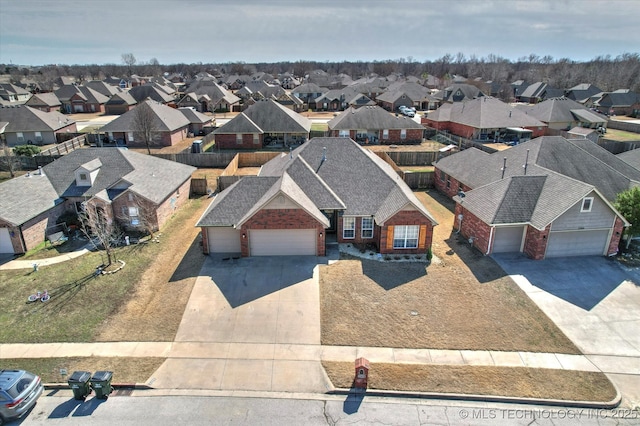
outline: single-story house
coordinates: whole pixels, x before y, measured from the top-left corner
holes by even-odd
[[[435,220],[395,171],[378,156],[349,138],[314,138],[291,152],[282,154],[263,165],[258,176],[245,176],[215,197],[196,225],[202,228],[204,253],[239,253],[243,256],[302,255],[325,256],[327,233],[339,243],[353,243],[376,248],[382,254],[424,254],[430,250]]]
[[[60,101],[55,94],[56,93],[49,92],[45,93],[38,93],[33,95],[24,105],[40,110],[44,112],[50,112],[55,111],[59,112],[62,106]]]
[[[377,106],[365,106],[358,108],[351,107],[338,115],[328,122],[329,136],[349,138],[362,143],[401,144],[422,143],[425,127],[408,117],[392,114]]]
[[[214,121],[213,117],[203,114],[191,108],[178,108],[178,111],[182,113],[189,121],[188,132],[193,135],[203,135],[205,127],[209,127],[213,126]]]
[[[429,113],[420,120],[423,125],[453,134],[461,137],[483,141],[501,141],[508,132],[519,135],[519,141],[533,138],[544,135],[547,127],[545,123],[495,98],[485,96],[474,100],[458,102],[443,105],[435,111]]]
[[[257,101],[244,111],[214,131],[216,146],[222,149],[255,149],[273,143],[281,143],[287,146],[302,143],[308,139],[312,121],[271,99],[266,100]]]
[[[122,92],[113,95],[105,104],[105,115],[120,115],[125,113],[133,109],[138,102],[127,92]]]
[[[97,91],[85,86],[64,85],[54,92],[62,104],[62,109],[67,113],[82,113],[105,112],[105,105],[110,98]]]
[[[239,105],[240,99],[222,86],[218,85],[213,77],[205,77],[195,81],[187,86],[184,92],[187,93],[191,92],[196,93],[197,96],[202,105],[201,112],[205,112],[209,111],[214,112],[228,112],[233,110],[234,106]],[[201,95],[207,95],[209,100],[205,103],[206,99]]]
[[[106,134],[109,140],[119,141],[129,146],[146,146],[141,134],[142,133],[139,122],[139,115],[138,108],[144,108],[150,110],[149,116],[152,121],[150,125],[153,138],[153,145],[160,146],[171,146],[176,144],[186,138],[191,123],[181,111],[151,100],[148,100],[141,103],[129,111],[102,127],[98,132]]]
[[[67,139],[68,134],[77,132],[76,122],[69,117],[62,114],[56,111],[46,112],[23,105],[16,105],[12,106],[0,106],[0,122],[9,122],[4,131],[4,137],[8,146],[13,146],[26,144],[45,145],[57,143]]]
[[[534,260],[552,257],[616,254],[624,228],[629,224],[613,206],[616,194],[640,184],[640,171],[588,140],[568,140],[558,136],[547,136],[534,139],[504,151],[491,154],[473,148],[439,159],[435,164],[435,188],[456,200],[454,229],[484,254],[507,252],[523,253]]]
[[[32,96],[30,92],[23,88],[9,83],[0,83],[0,102],[10,104],[24,104]]]
[[[118,148],[88,148],[74,151],[47,165],[35,172],[0,183],[0,253],[24,253],[43,242],[59,217],[66,213],[79,213],[85,203],[96,203],[108,217],[117,221],[125,228],[136,228],[140,223],[142,213],[153,228],[160,229],[166,221],[189,197],[191,175],[195,168],[190,166]]]
[[[596,112],[591,110],[575,101],[565,97],[557,97],[548,99],[534,105],[517,105],[518,109],[546,124],[549,129],[563,130],[567,131],[575,127],[581,127],[595,129],[602,127],[606,129],[607,123],[607,118]]]

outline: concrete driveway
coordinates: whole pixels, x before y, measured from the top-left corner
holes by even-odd
[[[602,257],[577,257],[548,259],[541,261],[533,261],[523,256],[505,253],[492,256],[504,270],[600,370],[605,372],[623,394],[623,404],[633,407],[640,404],[640,270],[625,268],[613,260]]]
[[[197,279],[173,345],[167,360],[147,383],[156,388],[167,388],[307,392],[325,392],[329,385],[319,361],[320,341],[320,319],[317,265],[328,261],[327,257],[301,256],[282,256],[233,259],[217,255],[207,259]]]

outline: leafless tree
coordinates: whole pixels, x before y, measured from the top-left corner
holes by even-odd
[[[9,172],[11,178],[15,178],[15,171],[20,168],[20,160],[14,154],[12,150],[8,147],[4,138],[0,137],[0,143],[2,147],[2,153],[0,153],[0,169],[4,170]]]
[[[107,209],[98,202],[90,200],[83,204],[83,210],[78,216],[81,231],[89,239],[96,249],[103,249],[107,256],[107,266],[111,265],[112,261],[116,261],[114,249],[117,243],[122,237],[122,233],[113,218],[107,213]]]
[[[158,229],[157,223],[156,206],[150,201],[138,194],[130,192],[125,196],[128,196],[128,202],[126,206],[123,206],[117,217],[121,224],[126,228],[139,230],[153,238],[155,233]]]
[[[132,123],[135,137],[144,142],[149,154],[151,154],[151,148],[154,144],[157,136],[158,126],[156,120],[156,116],[150,104],[151,100],[146,100],[138,105],[132,110],[133,118]]]
[[[128,68],[128,75],[131,76],[132,74],[132,68],[136,63],[137,62],[135,56],[131,53],[123,53],[122,56],[122,61]]]

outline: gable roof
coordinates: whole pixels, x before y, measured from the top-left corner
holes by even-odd
[[[14,226],[18,226],[23,224],[29,220],[50,209],[62,202],[54,188],[45,174],[41,175],[37,173],[33,173],[17,177],[0,183],[0,219]]]
[[[178,108],[178,111],[181,112],[190,123],[196,123],[201,124],[211,122],[213,118],[197,111],[191,108]]]
[[[134,105],[138,103],[128,92],[121,92],[115,94],[107,101],[106,105],[120,105],[124,104],[129,105]]]
[[[31,106],[33,107],[40,106],[54,107],[62,105],[60,101],[54,93],[50,92],[46,93],[38,93],[33,95],[25,104],[27,106]]]
[[[518,110],[522,111],[532,116],[545,123],[559,123],[579,121],[593,123],[607,123],[606,117],[591,111],[579,103],[566,97],[557,97],[555,98],[550,98],[534,105],[517,105]]]
[[[154,118],[154,131],[174,131],[183,127],[188,126],[190,122],[181,111],[153,101],[148,100],[133,108],[101,128],[100,132],[130,132],[135,131],[136,127],[135,122],[137,108],[142,108],[147,107],[151,108]]]
[[[214,131],[215,134],[236,133],[243,131],[247,131],[247,133],[256,133],[256,128],[265,133],[275,132],[290,133],[309,133],[311,126],[311,121],[305,117],[285,107],[279,103],[271,99],[258,101],[224,125]]]
[[[408,117],[391,114],[385,110],[378,106],[365,106],[358,108],[350,107],[329,121],[328,126],[330,130],[374,129],[425,129],[422,125]]]
[[[5,129],[5,133],[15,132],[32,131],[51,132],[66,127],[75,123],[72,119],[56,111],[46,112],[24,105],[16,105],[14,106],[0,106],[0,121],[9,123]]]
[[[375,154],[347,138],[315,138],[287,154],[283,153],[265,164],[257,177],[245,177],[221,193],[201,218],[197,226],[237,226],[253,214],[277,193],[282,192],[327,227],[328,223],[320,210],[341,210],[344,215],[373,216],[376,223],[381,224],[403,208],[411,207],[420,212],[434,224],[435,220],[393,169]]]
[[[154,84],[146,84],[132,87],[127,93],[135,99],[139,103],[149,98],[157,102],[163,103],[167,103],[173,101],[173,97],[165,92],[166,91],[160,89]]]
[[[528,175],[547,175],[553,172],[589,185],[595,187],[608,201],[613,201],[617,194],[640,182],[640,171],[627,166],[612,154],[589,141],[568,140],[558,136],[533,139],[498,153],[488,154],[474,148],[463,151],[438,160],[435,164],[437,168],[454,177],[465,185],[473,189],[501,180],[503,164],[506,158],[505,177]],[[522,166],[527,165],[526,169]]]

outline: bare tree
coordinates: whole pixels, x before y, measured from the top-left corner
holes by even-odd
[[[117,217],[121,224],[126,228],[139,230],[153,238],[155,233],[158,229],[157,221],[156,206],[150,201],[138,194],[130,192],[127,194],[128,198],[127,206],[123,206]]]
[[[137,106],[132,110],[133,118],[132,122],[134,133],[136,138],[144,142],[149,154],[151,154],[151,146],[155,144],[155,140],[157,135],[158,127],[156,120],[156,116],[150,104],[152,101],[148,99]]]
[[[19,169],[21,164],[19,158],[15,156],[12,150],[8,147],[4,138],[0,137],[0,143],[2,146],[2,153],[0,153],[0,170],[4,170],[9,172],[11,178],[15,178],[15,171]]]
[[[135,56],[131,53],[123,53],[122,56],[122,61],[128,68],[128,75],[131,76],[132,74],[132,67],[136,64],[136,60]]]
[[[116,243],[122,236],[120,229],[104,207],[97,202],[91,200],[83,203],[83,210],[78,216],[81,231],[89,239],[96,249],[100,250],[102,248],[106,253],[108,262],[106,266],[111,265],[112,261],[116,261],[114,249]]]

